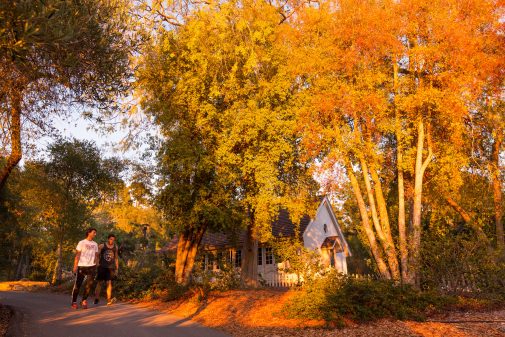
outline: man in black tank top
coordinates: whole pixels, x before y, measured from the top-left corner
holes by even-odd
[[[95,297],[94,304],[98,304],[100,293],[102,280],[106,282],[107,286],[106,293],[107,291],[107,305],[111,305],[114,301],[112,297],[112,281],[115,277],[117,273],[118,269],[118,249],[115,243],[116,238],[114,234],[109,234],[107,242],[99,245],[99,263],[97,275],[96,280],[97,280],[97,284],[95,292]]]

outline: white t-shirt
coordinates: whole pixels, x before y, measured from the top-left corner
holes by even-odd
[[[90,241],[86,239],[84,239],[79,242],[76,248],[77,251],[81,253],[80,256],[78,263],[78,266],[87,267],[96,265],[95,264],[95,255],[98,251],[98,246],[96,242],[94,241]]]

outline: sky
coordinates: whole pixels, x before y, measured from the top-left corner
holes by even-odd
[[[64,138],[69,139],[75,138],[79,140],[88,140],[93,141],[102,152],[105,157],[109,157],[114,156],[126,159],[136,159],[139,154],[132,150],[124,152],[118,149],[120,141],[127,135],[126,130],[120,130],[118,127],[114,132],[105,134],[92,128],[92,125],[90,121],[83,118],[79,115],[75,114],[76,115],[66,119],[55,117],[53,120],[53,125],[56,129],[58,135]],[[55,136],[43,136],[35,141],[36,152],[35,157],[43,156],[43,154],[49,145],[55,141]]]

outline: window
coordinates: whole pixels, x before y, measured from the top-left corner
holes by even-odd
[[[217,254],[217,258],[216,269],[218,269],[219,270],[221,265],[223,261],[223,252],[218,252]]]
[[[241,250],[237,250],[235,254],[235,267],[239,268],[240,266],[241,268]]]
[[[273,264],[273,257],[272,248],[266,248],[265,251],[265,260],[267,265],[269,264]]]
[[[323,227],[324,233],[327,233],[328,229],[327,224],[324,224]]]
[[[212,252],[208,254],[207,261],[207,270],[211,270],[211,272],[214,268],[214,264],[215,258],[214,252],[213,254]]]
[[[258,248],[258,265],[262,265],[263,263],[262,248]]]
[[[226,263],[231,265],[233,261],[233,250],[230,249],[228,252],[226,260]]]
[[[207,258],[208,260],[207,254],[205,254],[199,258],[201,259],[200,262],[200,268],[203,270],[207,270]]]

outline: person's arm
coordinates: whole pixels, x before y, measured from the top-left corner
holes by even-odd
[[[73,273],[76,273],[78,268],[78,263],[80,259],[82,247],[81,242],[79,242],[76,248],[76,254],[74,260]]]
[[[95,266],[98,266],[99,264],[99,255],[101,251],[102,247],[103,249],[103,244],[100,244],[98,247],[98,249],[95,254],[95,261],[94,259]]]
[[[81,251],[76,251],[76,254],[74,260],[73,273],[76,273],[77,271],[79,259],[80,259]]]
[[[118,248],[116,245],[115,250],[115,261],[116,271],[118,271],[119,263],[118,252]]]

